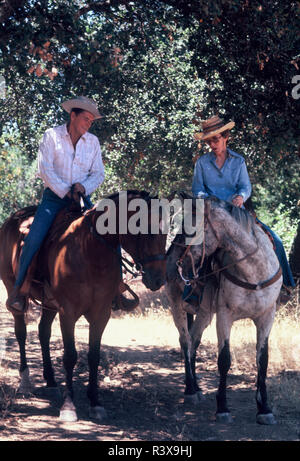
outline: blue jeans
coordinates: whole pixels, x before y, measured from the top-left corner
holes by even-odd
[[[15,283],[15,287],[21,287],[24,281],[30,264],[33,258],[41,246],[49,230],[57,215],[60,211],[71,203],[71,199],[64,197],[63,200],[48,188],[46,188],[43,194],[42,200],[38,207],[32,224],[29,232],[24,241],[24,245],[21,252],[19,269]],[[87,200],[91,206],[92,204],[87,196]]]
[[[292,288],[296,286],[287,258],[285,250],[282,241],[279,236],[266,225],[257,219],[257,220],[263,227],[265,229],[270,233],[274,241],[275,251],[281,267],[282,268],[283,280],[283,284],[287,286]]]

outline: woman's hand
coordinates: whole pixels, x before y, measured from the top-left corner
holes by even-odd
[[[242,207],[244,202],[243,197],[240,195],[238,195],[234,197],[232,201],[233,204],[238,207]]]

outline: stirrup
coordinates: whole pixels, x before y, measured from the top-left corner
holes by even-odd
[[[122,310],[126,312],[130,312],[134,310],[139,304],[139,298],[128,285],[123,282],[121,282],[119,289],[120,292],[113,301],[113,303],[112,310],[116,311],[117,310]],[[125,291],[129,291],[129,292],[133,297],[133,299],[129,299],[122,295]]]
[[[19,293],[16,295],[15,293],[11,293],[11,295],[7,298],[6,305],[7,308],[12,314],[17,315],[22,315],[27,311],[28,307],[28,296],[23,295]]]

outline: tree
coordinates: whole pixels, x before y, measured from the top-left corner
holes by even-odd
[[[235,148],[245,154],[254,181],[266,187],[273,171],[266,174],[268,168],[289,160],[297,152],[299,143],[298,123],[299,101],[292,98],[292,78],[298,70],[299,37],[297,33],[298,3],[282,1],[192,0],[99,1],[77,0],[71,2],[64,0],[7,0],[0,11],[0,63],[7,86],[7,98],[1,103],[0,124],[5,133],[8,124],[16,129],[21,149],[31,160],[35,158],[39,137],[46,127],[63,121],[65,115],[59,105],[62,100],[77,94],[85,94],[94,98],[102,110],[104,118],[95,129],[103,147],[107,174],[106,187],[103,191],[128,187],[151,188],[165,192],[172,188],[189,188],[192,172],[192,159],[197,146],[192,137],[194,130],[199,129],[200,119],[217,112],[236,121]],[[293,203],[298,199],[296,191],[291,189],[289,196]]]

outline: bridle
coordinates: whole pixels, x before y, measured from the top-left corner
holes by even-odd
[[[106,240],[105,237],[98,233],[95,228],[94,224],[89,213],[84,215],[84,221],[89,228],[89,232],[95,237],[99,240],[117,256],[120,262],[120,264],[126,271],[130,273],[135,277],[142,276],[145,272],[145,266],[155,261],[162,261],[166,260],[166,254],[160,254],[160,253],[148,256],[141,257],[141,244],[138,245],[138,253],[139,253],[137,258],[133,258],[133,262],[124,257],[120,251]],[[121,238],[119,236],[119,243],[121,247],[122,245]]]
[[[182,246],[186,249],[181,256],[176,262],[178,272],[182,280],[184,281],[185,285],[192,285],[191,281],[183,276],[183,271],[182,264],[186,256],[190,256],[193,274],[193,281],[199,281],[199,279],[208,276],[201,277],[198,275],[199,271],[203,266],[205,258],[205,247],[206,231],[209,223],[213,231],[218,242],[221,241],[219,237],[211,222],[209,215],[209,211],[206,201],[204,204],[204,229],[202,247],[202,255],[199,267],[197,273],[196,271],[194,259],[192,254],[190,250],[193,245],[195,240],[197,237],[197,232],[195,232],[195,238],[194,236],[188,246],[186,246],[177,242],[172,242],[178,246]]]
[[[234,284],[246,289],[252,290],[256,290],[265,288],[276,282],[282,276],[282,270],[280,265],[276,273],[270,278],[264,281],[254,284],[240,280],[229,272],[228,268],[232,267],[252,256],[258,251],[258,243],[254,250],[236,261],[235,261],[224,266],[217,260],[219,268],[202,276],[199,275],[199,271],[203,266],[205,255],[205,237],[208,224],[209,224],[218,242],[221,241],[210,219],[209,210],[205,202],[204,217],[204,236],[202,244],[203,247],[200,265],[197,272],[193,256],[190,250],[193,243],[193,239],[187,247],[184,245],[177,242],[172,242],[176,245],[185,247],[185,250],[176,263],[179,275],[185,285],[190,286],[204,283],[200,281],[218,273],[221,273]],[[193,278],[191,279],[184,277],[183,272],[182,264],[186,256],[190,256],[193,273]]]

